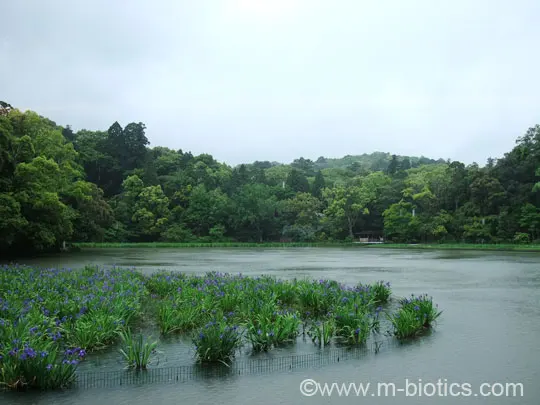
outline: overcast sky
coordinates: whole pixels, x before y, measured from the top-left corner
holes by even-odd
[[[197,0],[123,1],[99,0],[0,0],[0,98],[19,108],[35,110],[62,125],[70,124],[75,129],[106,129],[117,119],[123,126],[132,121],[145,123],[150,144],[210,154],[231,164],[261,160],[288,162],[300,156],[313,159],[379,151],[455,159],[483,164],[488,156],[498,157],[513,147],[516,138],[540,121],[540,1],[534,0]]]

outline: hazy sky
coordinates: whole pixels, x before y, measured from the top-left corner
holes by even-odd
[[[62,125],[71,124],[74,129],[107,129],[116,119],[123,125],[133,121],[146,123],[150,143],[198,153],[211,153],[219,160],[234,164],[259,160],[289,161],[300,156],[315,159],[320,156],[334,157],[378,151],[483,162],[489,156],[498,157],[514,146],[515,139],[540,120],[540,2],[536,0],[195,0],[127,1],[91,0],[0,0],[0,98],[19,108],[35,110]]]

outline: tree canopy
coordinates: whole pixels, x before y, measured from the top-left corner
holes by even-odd
[[[125,125],[115,122],[106,130],[74,130],[69,126],[62,127],[32,111],[22,112],[4,102],[0,102],[0,251],[34,252],[59,249],[65,242],[84,241],[107,242],[146,241],[326,241],[350,239],[363,232],[383,233],[388,240],[403,242],[463,241],[484,243],[510,241],[524,243],[540,239],[540,126],[531,127],[517,140],[514,148],[499,159],[488,158],[485,166],[421,157],[401,156],[378,152],[361,155],[349,155],[339,159],[320,157],[314,161],[301,157],[288,164],[260,161],[232,167],[206,154],[196,156],[188,152],[158,146],[149,147],[145,124],[138,122]]]

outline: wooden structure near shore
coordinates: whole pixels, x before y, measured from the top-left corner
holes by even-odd
[[[356,238],[355,242],[360,243],[384,243],[384,236],[382,232],[378,231],[362,231],[364,232],[357,233],[355,234]]]

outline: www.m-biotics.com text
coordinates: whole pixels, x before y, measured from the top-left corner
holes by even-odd
[[[486,382],[475,385],[464,382],[450,382],[446,379],[439,379],[434,382],[425,381],[421,379],[413,380],[405,379],[403,384],[384,382],[373,383],[367,382],[322,382],[311,379],[305,379],[300,384],[300,391],[303,396],[309,397],[316,396],[329,396],[386,397],[395,397],[399,396],[414,397],[524,397],[524,388],[522,383],[506,382]]]

